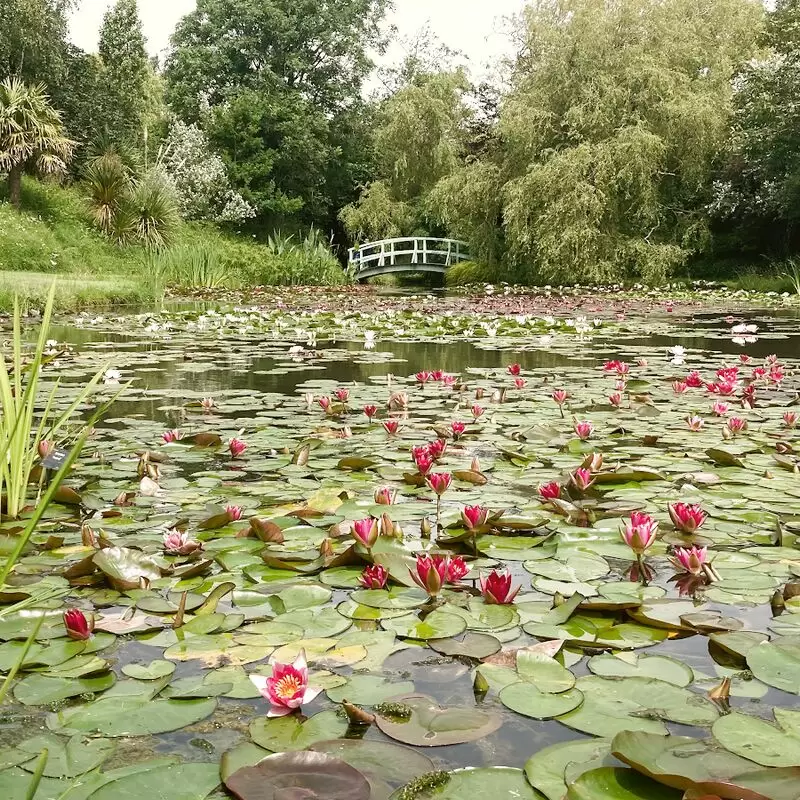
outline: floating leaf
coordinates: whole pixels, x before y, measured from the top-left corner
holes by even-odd
[[[406,744],[429,747],[456,744],[476,740],[488,735],[500,727],[501,719],[497,714],[483,709],[468,706],[443,708],[432,698],[422,695],[410,695],[395,700],[410,710],[410,718],[399,722],[383,716],[378,716],[376,723],[381,730],[390,737]]]

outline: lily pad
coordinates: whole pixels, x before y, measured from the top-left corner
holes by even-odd
[[[225,785],[238,800],[279,800],[284,797],[324,798],[328,800],[369,800],[371,790],[368,781],[360,772],[345,762],[326,753],[305,751],[307,752],[276,753],[264,759],[254,766],[243,767],[226,778]]]
[[[800,695],[800,641],[796,640],[779,640],[763,642],[749,650],[746,657],[748,666],[756,677],[765,683],[790,693]]]
[[[527,761],[524,768],[529,783],[549,800],[563,800],[567,792],[567,784],[565,774],[568,768],[576,766],[584,772],[603,766],[605,761],[610,758],[610,739],[589,739],[558,743],[542,749]],[[570,776],[571,782],[578,777],[578,773]]]
[[[349,677],[345,684],[326,690],[328,698],[333,702],[340,703],[345,700],[360,705],[373,705],[384,702],[398,695],[406,695],[414,691],[414,684],[409,681],[393,682],[381,676],[365,674],[356,674]]]
[[[470,706],[450,707],[442,707],[432,698],[422,695],[410,695],[394,701],[408,707],[410,718],[398,721],[379,715],[376,719],[376,723],[383,733],[398,741],[412,745],[429,747],[449,745],[472,741],[485,737],[499,728],[502,723],[500,716],[494,712]]]
[[[538,794],[528,783],[522,770],[509,767],[489,767],[485,768],[465,768],[442,774],[438,781],[433,781],[434,787],[428,790],[422,788],[411,795],[416,800],[463,800],[468,797],[477,800],[490,797],[503,798],[514,798],[514,800],[537,800]],[[400,790],[391,796],[390,800],[404,800],[408,795],[408,790]]]
[[[608,767],[602,767],[585,773],[569,786],[566,800],[681,800],[682,793],[651,780],[633,770]]]
[[[348,727],[347,721],[334,711],[323,711],[305,720],[293,715],[275,718],[258,718],[252,721],[249,729],[252,740],[264,749],[276,752],[303,750],[320,741],[343,737]]]
[[[521,681],[511,684],[502,689],[499,694],[499,698],[506,707],[525,716],[540,720],[558,717],[580,706],[584,699],[583,693],[577,689],[571,689],[557,693],[550,693],[539,690],[535,684],[529,681]]]
[[[219,785],[219,770],[216,764],[186,763],[159,767],[149,770],[143,770],[115,779],[96,790],[91,796],[92,800],[142,800],[142,798],[154,798],[164,794],[165,787],[169,787],[169,800],[203,800]]]
[[[764,766],[775,767],[789,767],[800,766],[800,712],[775,709],[775,716],[781,726],[780,728],[759,718],[736,712],[722,717],[714,723],[712,730],[714,737],[730,752]]]

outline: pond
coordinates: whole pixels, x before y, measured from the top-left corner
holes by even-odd
[[[45,617],[0,716],[0,798],[25,798],[36,768],[44,769],[35,800],[338,798],[353,800],[480,798],[670,800],[706,797],[784,800],[800,798],[800,447],[800,316],[795,309],[646,305],[515,298],[488,302],[362,295],[310,295],[293,306],[282,296],[255,306],[178,305],[140,313],[69,316],[53,325],[46,377],[62,409],[97,370],[105,375],[83,419],[99,400],[116,396],[0,595],[0,671],[8,675],[38,617]],[[21,522],[4,520],[0,546],[9,553]],[[95,628],[82,634],[80,615],[65,629],[65,609],[79,608]],[[78,430],[74,424],[57,444],[68,449]]]

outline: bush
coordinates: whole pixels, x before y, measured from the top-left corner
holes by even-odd
[[[150,250],[159,250],[170,245],[174,239],[181,222],[177,199],[171,186],[164,174],[156,170],[151,170],[140,179],[134,180],[129,191],[123,198],[114,220],[113,237],[122,244],[137,243]]]
[[[450,267],[445,274],[445,282],[447,286],[464,286],[472,284],[483,284],[495,282],[501,280],[497,273],[485,265],[470,261],[463,261]]]

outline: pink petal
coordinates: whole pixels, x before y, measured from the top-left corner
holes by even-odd
[[[269,699],[268,684],[269,679],[263,676],[257,675],[250,675],[249,678],[262,696]]]
[[[277,706],[273,705],[269,710],[266,717],[271,718],[282,717],[292,713],[293,709],[289,708],[285,706]]]
[[[313,687],[307,687],[304,694],[302,698],[302,703],[304,704],[312,702],[322,691],[322,689]]]
[[[307,662],[304,648],[303,650],[302,648],[292,665],[295,670],[297,670],[303,677],[302,683],[307,683]]]

